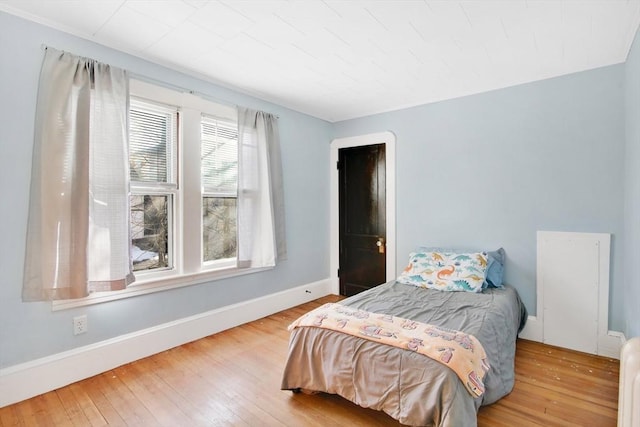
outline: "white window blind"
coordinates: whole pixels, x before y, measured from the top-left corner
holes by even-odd
[[[131,196],[130,201],[131,253],[134,272],[168,269],[173,268],[174,250],[174,210],[178,208],[176,167],[178,143],[178,107],[155,103],[132,97],[130,101],[129,120],[129,156],[131,187]]]
[[[236,123],[208,116],[202,116],[201,149],[202,184],[204,193],[219,196],[236,197],[238,181],[238,132]]]
[[[176,183],[175,157],[177,134],[177,109],[167,106],[163,106],[133,98],[130,101],[130,140],[129,144],[130,156],[130,177],[133,182],[168,184],[174,187]]]

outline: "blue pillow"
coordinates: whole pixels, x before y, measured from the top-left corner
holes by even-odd
[[[500,248],[494,251],[487,251],[488,258],[486,278],[483,288],[491,287],[498,288],[504,288],[503,282],[504,266],[506,258],[506,254],[503,248]],[[432,252],[436,251],[445,252],[468,252],[468,250],[437,247],[431,247],[421,246],[416,249],[416,252]]]
[[[497,288],[504,288],[503,282],[504,264],[506,257],[505,251],[502,247],[494,251],[487,252],[488,258],[488,264],[487,271],[486,280],[490,286]]]

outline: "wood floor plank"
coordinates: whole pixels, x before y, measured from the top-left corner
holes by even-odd
[[[59,425],[70,424],[71,420],[68,415],[56,391],[52,391],[36,397],[32,400],[40,419],[43,420],[41,425],[53,425],[51,426]]]
[[[176,348],[160,354],[161,367],[158,373],[172,388],[174,392],[179,394],[201,412],[207,422],[211,425],[247,425],[231,410],[232,406],[219,387],[213,387],[200,376],[195,373],[190,365],[180,357],[181,348]]]
[[[162,368],[155,358],[145,358],[134,363],[135,368],[145,373],[140,380],[141,384],[153,390],[158,396],[162,396],[174,406],[180,409],[181,412],[185,414],[185,418],[182,419],[182,423],[188,421],[190,425],[206,425],[208,420],[199,407],[176,391],[171,381],[166,381],[166,377],[165,373],[161,371]]]
[[[338,396],[325,394],[305,395],[279,390],[290,336],[286,326],[304,313],[325,303],[339,301],[342,297],[328,296],[120,367],[49,393],[0,409],[0,426],[203,426],[272,426],[276,427],[301,426],[400,426],[398,422],[381,412],[359,407]],[[619,365],[617,360],[599,357],[524,340],[517,341],[514,390],[500,401],[479,409],[478,427],[578,426],[611,427],[616,426]]]
[[[21,419],[17,411],[18,404],[7,406],[7,407],[0,408],[0,427],[12,427],[21,425]]]
[[[102,391],[99,385],[99,375],[73,384],[81,387],[83,393],[85,393],[92,401],[106,422],[106,425],[113,426],[127,426],[123,418],[109,401]]]
[[[606,420],[606,416],[602,417],[580,405],[579,399],[569,397],[556,400],[558,396],[541,395],[534,392],[526,392],[519,388],[518,399],[503,399],[502,405],[515,411],[521,414],[526,414],[528,418],[543,425],[547,425],[584,426],[586,421],[593,419],[601,419]],[[560,407],[562,411],[557,410]]]
[[[154,416],[143,404],[138,397],[132,393],[126,386],[115,370],[111,370],[95,377],[97,383],[103,394],[121,416],[127,425],[153,425],[158,423]]]
[[[206,387],[218,391],[217,398],[227,402],[226,405],[234,414],[236,418],[249,425],[258,425],[268,421],[273,425],[279,425],[276,419],[271,416],[268,412],[261,409],[245,396],[242,390],[238,390],[236,381],[233,372],[229,370],[227,366],[219,365],[209,359],[195,347],[198,345],[193,343],[184,354],[179,355],[182,363],[187,364],[193,375],[201,379],[204,383]]]
[[[90,399],[84,399],[80,396],[76,396],[71,387],[65,387],[55,391],[58,396],[59,404],[66,412],[71,425],[80,427],[83,426],[94,426],[99,425],[89,419],[83,408],[87,403],[92,404]],[[101,425],[107,424],[96,409],[97,414],[103,421]]]
[[[141,363],[133,363],[115,369],[114,371],[131,392],[145,407],[153,416],[156,421],[158,426],[165,426],[170,427],[178,425],[190,416],[186,413],[177,405],[150,379],[146,372],[140,369]]]
[[[102,427],[108,425],[107,420],[103,416],[100,410],[96,405],[96,403],[83,387],[82,382],[78,382],[57,390],[61,400],[65,406],[73,404],[77,405],[82,411],[84,417],[77,415],[78,420],[77,424],[74,417],[71,418],[74,425],[78,425],[80,427],[88,426],[95,427]],[[71,393],[71,395],[67,397],[65,393]],[[86,417],[87,423],[83,422]]]
[[[280,397],[271,393],[264,395],[265,388],[259,386],[253,377],[248,381],[236,381],[240,375],[240,367],[234,363],[237,352],[231,360],[216,354],[216,350],[220,350],[219,345],[215,350],[207,346],[209,340],[201,340],[196,343],[191,343],[190,347],[193,354],[185,359],[195,375],[205,378],[214,388],[219,389],[237,402],[242,402],[240,413],[247,411],[259,414],[266,414],[264,420],[272,419],[273,423],[268,425],[277,425],[283,422],[272,416],[271,412],[282,404]],[[278,390],[279,396],[282,392],[274,385],[267,389]]]

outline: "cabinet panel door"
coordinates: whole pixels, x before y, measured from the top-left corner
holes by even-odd
[[[598,240],[577,238],[578,239],[544,239],[538,243],[541,245],[539,254],[542,262],[541,277],[543,289],[543,341],[548,344],[590,353],[597,354],[598,348],[598,322],[600,247]]]

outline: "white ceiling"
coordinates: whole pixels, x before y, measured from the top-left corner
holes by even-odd
[[[353,1],[343,0],[0,0],[0,9],[208,80],[332,122],[463,96],[617,63],[625,61],[640,20],[640,0],[395,0]]]

